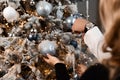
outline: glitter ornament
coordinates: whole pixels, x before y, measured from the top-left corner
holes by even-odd
[[[56,53],[57,45],[55,41],[53,41],[45,40],[41,42],[38,46],[38,48],[41,54],[42,53],[44,55],[48,54],[55,55]]]
[[[8,21],[6,22],[13,22],[14,20],[18,20],[19,16],[19,14],[13,7],[9,6],[7,7],[3,10],[3,14],[4,18]]]
[[[36,6],[36,10],[39,15],[42,16],[47,16],[51,13],[52,9],[52,5],[49,3],[45,1],[39,1]]]

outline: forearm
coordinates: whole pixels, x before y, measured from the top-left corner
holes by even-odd
[[[56,75],[56,79],[59,80],[70,80],[70,78],[66,67],[65,64],[61,63],[56,63],[58,64],[55,64]]]

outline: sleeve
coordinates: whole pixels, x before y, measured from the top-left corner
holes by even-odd
[[[109,80],[109,72],[108,68],[101,64],[96,64],[94,65],[93,65],[89,67],[88,68],[83,74],[80,78],[80,80]]]
[[[102,46],[104,41],[103,40],[103,35],[100,30],[99,30],[97,26],[95,26],[95,27],[86,32],[86,33],[84,37],[84,41],[90,50],[100,62],[104,59],[106,59],[110,57],[111,56],[110,53],[104,53],[102,50]]]
[[[65,64],[61,63],[57,63],[56,65],[55,63],[56,76],[56,80],[70,80],[70,76],[69,75],[66,67]]]

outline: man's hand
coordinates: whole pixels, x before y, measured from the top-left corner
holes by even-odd
[[[78,64],[76,69],[76,73],[80,76],[86,71],[87,68],[88,67],[82,64]]]
[[[79,19],[76,19],[72,27],[72,31],[75,32],[83,32],[85,28],[86,24],[90,21],[85,20],[87,19],[77,18]]]

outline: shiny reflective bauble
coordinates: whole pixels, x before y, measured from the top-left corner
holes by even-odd
[[[55,41],[53,41],[45,40],[41,42],[38,46],[38,48],[41,54],[45,56],[47,55],[45,54],[55,55],[56,53],[57,45]]]
[[[47,16],[52,12],[52,8],[53,8],[51,4],[45,1],[39,1],[36,5],[36,9],[37,13],[41,16]]]
[[[14,20],[18,20],[19,16],[19,13],[12,7],[9,6],[7,7],[3,10],[3,14],[4,18],[8,21],[6,22],[13,22]]]
[[[38,40],[38,34],[29,34],[28,40],[29,39],[30,41],[34,41],[33,40],[35,41]]]
[[[38,40],[38,34],[36,29],[32,29],[31,28],[30,33],[28,37],[29,40],[31,41],[35,40],[34,41]]]
[[[15,34],[13,33],[8,33],[8,36],[11,37],[15,37]]]
[[[77,48],[78,44],[77,41],[73,40],[70,41],[70,45],[71,45],[75,48]]]
[[[76,19],[77,18],[75,18],[72,16],[71,16],[67,18],[65,22],[67,26],[67,27],[71,29],[73,24]]]
[[[73,17],[77,19],[78,18],[85,18],[83,14],[77,13],[72,15],[75,16]]]
[[[30,3],[31,6],[34,6],[35,5],[35,1],[33,0],[31,0]]]
[[[65,23],[70,30],[72,28],[72,26],[77,18],[82,18],[82,14],[76,13],[78,14],[73,14],[69,17],[66,19]]]

